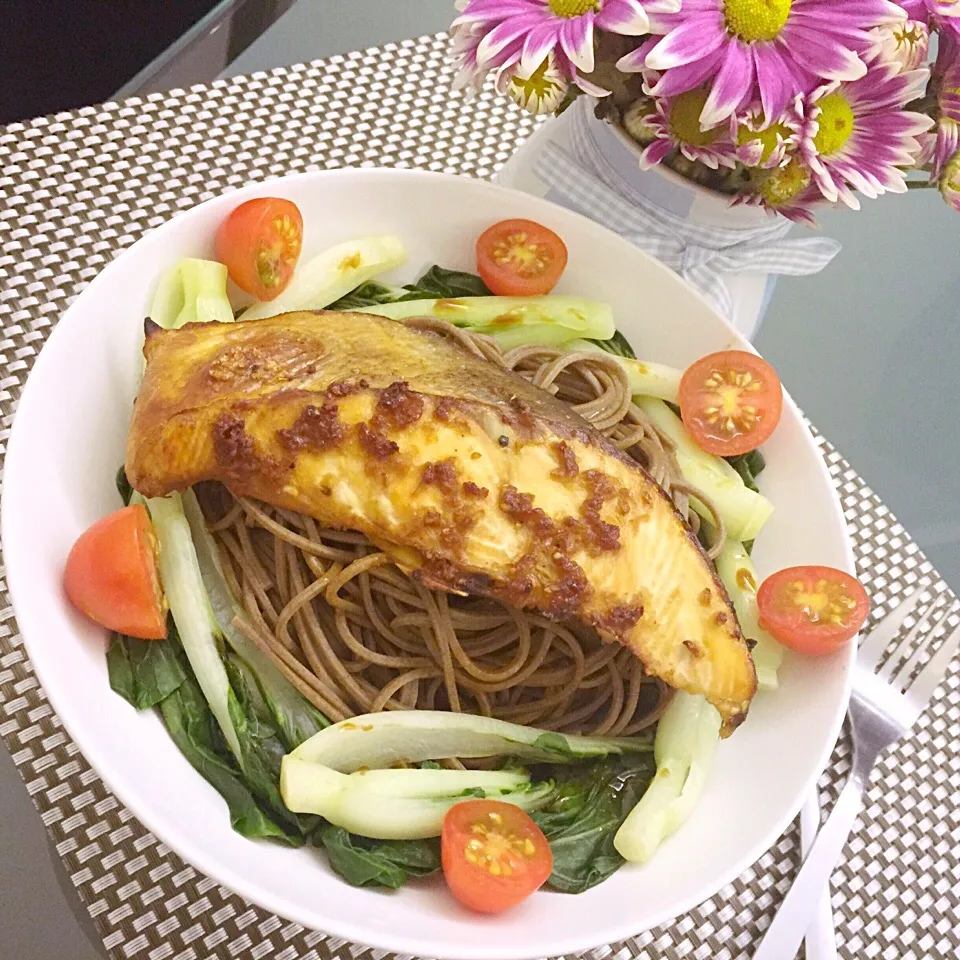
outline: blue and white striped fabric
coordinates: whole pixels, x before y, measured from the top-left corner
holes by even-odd
[[[771,218],[771,225],[758,228],[733,229],[693,222],[665,209],[634,188],[609,160],[597,140],[594,124],[601,124],[587,114],[588,108],[581,102],[570,109],[575,112],[570,128],[572,153],[555,143],[548,143],[535,162],[535,173],[561,197],[563,204],[614,230],[670,267],[705,295],[725,317],[733,317],[733,302],[723,275],[746,271],[795,276],[811,275],[823,269],[842,248],[836,240],[819,237],[783,239],[791,226],[789,220]]]

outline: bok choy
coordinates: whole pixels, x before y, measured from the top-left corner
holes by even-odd
[[[631,393],[636,396],[650,397],[676,404],[678,399],[679,385],[683,370],[665,365],[642,360],[616,353],[593,341],[577,339],[565,344],[568,350],[583,350],[607,354],[615,359],[627,375]]]
[[[327,722],[233,624],[239,609],[226,583],[217,552],[192,491],[145,501],[157,540],[160,578],[170,604],[172,624],[166,641],[145,642],[115,635],[107,657],[111,686],[139,709],[157,705],[173,739],[192,765],[221,793],[228,805],[234,828],[248,836],[271,837],[289,843],[303,843],[314,822],[290,811],[283,803],[278,788],[282,756],[321,729]],[[186,322],[234,319],[226,292],[226,271],[221,264],[187,259],[177,264],[162,279],[151,310],[153,320],[168,329]],[[126,503],[139,499],[120,470],[117,487]]]
[[[645,862],[650,859],[664,839],[674,832],[689,816],[702,794],[719,739],[721,718],[717,710],[702,697],[677,691],[658,723],[654,749],[656,772],[646,791],[620,827],[614,838],[615,849],[627,860]]]
[[[273,300],[255,303],[241,314],[240,320],[254,320],[299,310],[317,310],[325,308],[373,278],[402,265],[407,260],[407,252],[399,238],[391,235],[364,238],[335,245],[297,267],[291,281],[284,291]]]
[[[375,839],[412,840],[439,836],[444,815],[455,804],[470,796],[490,797],[529,810],[542,805],[554,792],[551,782],[531,783],[528,775],[516,772],[494,771],[408,769],[391,770],[383,769],[343,774],[324,765],[288,755],[282,762],[281,791],[288,808],[296,812],[318,814],[328,822],[358,835]]]
[[[716,506],[726,526],[728,535],[739,541],[753,540],[773,512],[772,503],[760,494],[748,489],[739,473],[724,460],[701,450],[688,435],[680,419],[663,401],[649,397],[635,397],[634,400],[675,445],[677,458],[681,471],[688,482],[708,495]],[[700,515],[709,521],[712,515],[693,497],[691,503]]]
[[[538,343],[557,345],[581,338],[607,338],[615,331],[612,311],[608,304],[571,297],[549,295],[540,297],[483,297],[479,296],[399,301],[358,308],[357,312],[375,314],[397,320],[425,316],[444,320],[460,328],[492,336],[506,349],[523,344]]]
[[[216,544],[208,529],[194,491],[188,490],[182,496],[183,511],[189,525],[201,579],[210,602],[211,611],[219,633],[236,654],[250,667],[256,676],[258,690],[287,748],[293,750],[328,724],[326,718],[307,701],[280,672],[270,659],[235,625],[235,619],[243,613],[225,578]]]
[[[203,583],[189,525],[184,514],[180,494],[174,493],[166,497],[147,500],[147,506],[158,542],[160,576],[183,647],[198,683],[222,731],[228,746],[242,767],[243,755],[231,714],[229,681],[217,644],[217,626]]]
[[[715,562],[718,574],[733,603],[744,637],[755,642],[752,652],[759,690],[773,690],[778,688],[778,671],[783,658],[783,647],[765,630],[760,626],[757,601],[758,581],[756,569],[742,543],[728,536]]]
[[[219,262],[197,259],[182,259],[162,274],[151,304],[149,316],[152,321],[167,329],[176,329],[187,323],[212,321],[229,322],[235,318],[226,292],[227,268]]]
[[[556,733],[486,717],[442,711],[414,710],[369,714],[338,722],[321,731],[292,752],[295,759],[324,765],[339,772],[349,773],[363,768],[378,769],[402,763],[406,764],[457,757],[462,759],[507,756],[538,763],[567,763],[604,756],[650,752],[653,746],[649,737],[615,738],[595,738]]]

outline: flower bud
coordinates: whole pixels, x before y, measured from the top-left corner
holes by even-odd
[[[914,70],[922,66],[926,61],[929,43],[929,30],[923,22],[913,20],[885,23],[871,30],[873,39],[872,56],[883,62],[899,64],[902,71]]]

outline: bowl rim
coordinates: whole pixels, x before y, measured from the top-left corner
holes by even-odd
[[[59,327],[87,291],[106,285],[121,270],[126,252],[157,243],[179,218],[231,195],[239,201],[267,194],[284,183],[317,179],[394,177],[401,183],[418,179],[456,183],[499,194],[521,195],[528,210],[557,211],[557,204],[497,184],[444,173],[413,169],[370,167],[307,171],[257,182],[220,193],[180,212],[116,254],[68,307],[46,341],[22,389],[3,465],[25,456],[28,442],[19,412],[33,401],[30,386],[34,371],[44,363],[50,342],[56,343]],[[220,864],[215,854],[210,856],[205,849],[167,840],[165,824],[171,819],[144,809],[128,792],[108,760],[102,764],[93,759],[103,757],[95,736],[87,736],[84,725],[59,708],[66,702],[45,683],[45,669],[30,660],[45,695],[69,735],[107,788],[134,814],[141,823],[185,861],[226,888],[271,913],[316,930],[315,919],[233,869]],[[643,921],[639,930],[628,919],[605,925],[599,941],[592,935],[570,937],[548,949],[556,953],[580,954],[606,944],[622,941],[686,913],[730,883],[768,851],[800,811],[829,760],[841,731],[852,685],[856,643],[850,643],[844,666],[844,682],[818,762],[810,768],[801,795],[788,805],[771,830],[700,891]],[[332,916],[320,933],[393,953],[423,955],[424,943],[407,936],[386,937],[375,927],[368,934],[351,922]],[[532,960],[543,956],[543,950],[524,950],[521,944],[509,953],[467,943],[455,950],[429,951],[427,955],[452,960]],[[18,554],[4,551],[7,585],[21,637],[29,657],[30,645],[18,609],[27,610],[26,623],[31,619],[24,597],[30,593],[20,576]],[[855,571],[852,544],[837,491],[810,431],[805,438],[832,495],[833,522],[841,527],[847,568]],[[576,219],[582,232],[602,234],[605,242],[621,244],[626,256],[644,256],[674,282],[680,279],[660,262],[601,225],[577,213],[564,209],[564,215]],[[0,542],[17,544],[19,538],[7,536],[15,527],[13,498],[5,495],[0,503]],[[757,352],[693,287],[688,287],[722,322],[737,344]],[[806,420],[785,390],[785,402],[805,424]]]

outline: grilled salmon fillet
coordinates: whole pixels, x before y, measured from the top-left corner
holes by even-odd
[[[359,530],[426,585],[452,592],[486,596],[560,620],[580,620],[631,648],[648,670],[672,686],[705,696],[722,713],[727,733],[742,720],[757,686],[753,663],[730,602],[707,557],[665,493],[634,460],[619,450],[563,403],[519,377],[473,357],[443,337],[369,315],[328,312],[297,312],[249,322],[192,324],[171,332],[148,324],[145,376],[135,406],[127,445],[126,470],[133,487],[151,498],[204,481],[222,481],[232,492],[312,516],[327,526]]]

